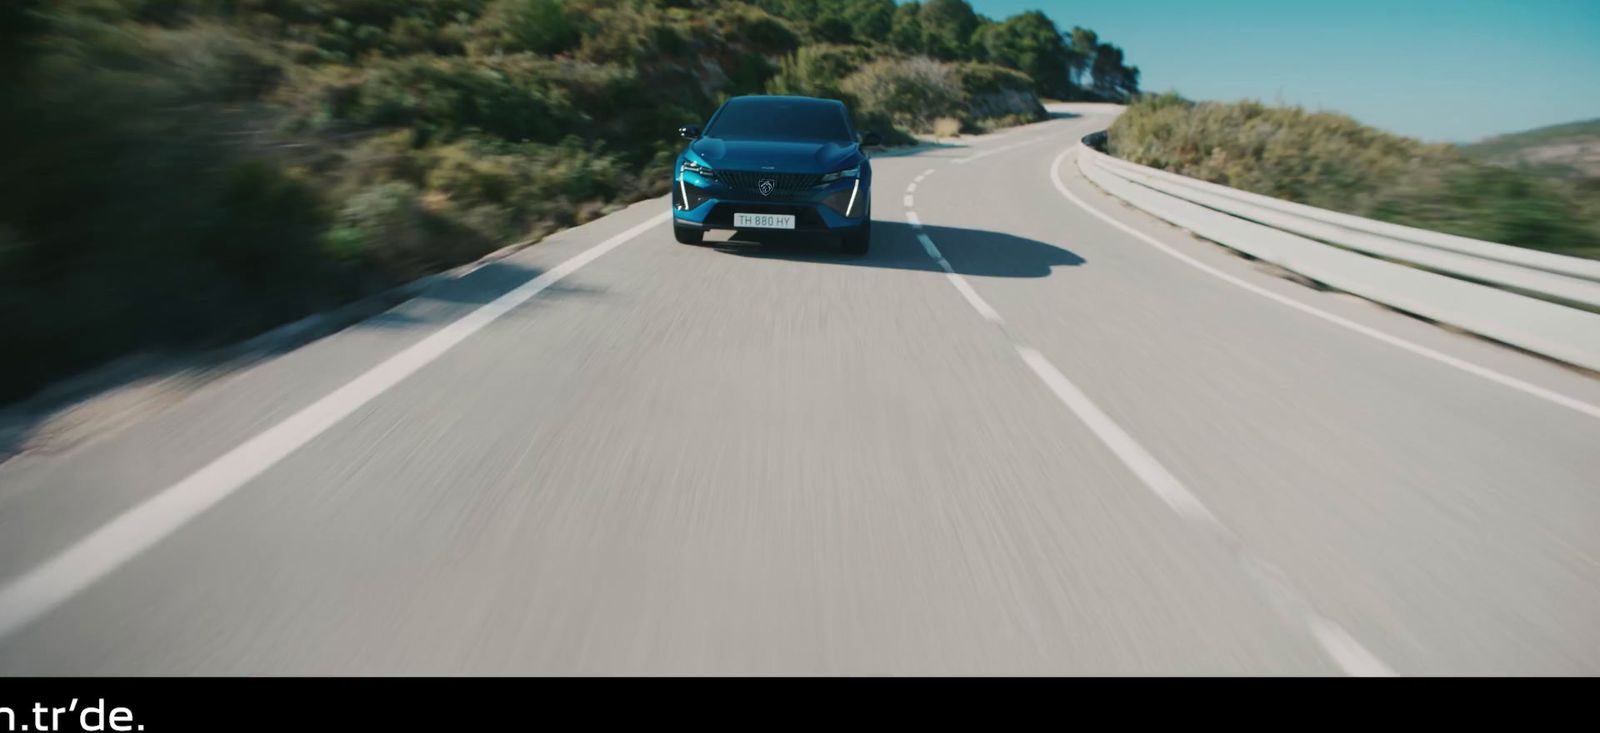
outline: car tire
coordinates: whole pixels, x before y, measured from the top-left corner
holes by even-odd
[[[698,244],[702,243],[704,235],[704,231],[696,228],[683,227],[674,225],[673,229],[675,238],[678,243],[687,244]]]
[[[841,236],[841,244],[844,252],[853,255],[864,255],[868,253],[870,247],[871,229],[871,222],[870,218],[861,225]]]

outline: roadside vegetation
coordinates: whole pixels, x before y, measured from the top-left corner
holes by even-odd
[[[852,103],[862,126],[903,144],[919,133],[978,130],[1040,119],[1040,98],[1121,99],[1137,92],[1138,70],[1123,64],[1121,51],[1081,28],[1063,32],[1039,12],[996,21],[977,15],[964,0],[727,0],[8,0],[0,5],[0,132],[9,149],[0,159],[0,317],[10,358],[0,368],[0,401],[22,397],[49,381],[134,350],[191,348],[236,339],[432,271],[469,261],[497,246],[595,218],[618,205],[665,192],[679,124],[701,122],[728,96],[767,92],[834,96]]]
[[[1374,219],[1491,241],[1577,256],[1600,257],[1600,182],[1564,167],[1504,164],[1453,145],[1423,143],[1366,126],[1344,115],[1248,102],[1232,103],[1194,102],[1170,94],[1146,96],[1130,106],[1108,131],[1110,154],[1130,161],[1261,194]]]

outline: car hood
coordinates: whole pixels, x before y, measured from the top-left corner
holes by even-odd
[[[715,138],[700,138],[688,146],[697,155],[714,168],[737,170],[803,173],[826,173],[848,166],[857,156],[857,145],[853,143],[812,142],[808,141],[735,140]]]

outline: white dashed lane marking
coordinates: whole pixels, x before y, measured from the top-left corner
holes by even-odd
[[[928,169],[906,188],[905,215],[925,252],[942,268],[951,284],[980,316],[1003,329],[1019,357],[1032,372],[1152,493],[1189,524],[1225,546],[1264,599],[1290,623],[1299,626],[1337,667],[1349,676],[1395,676],[1393,671],[1340,626],[1320,613],[1284,579],[1282,572],[1244,549],[1235,535],[1208,510],[1198,497],[1040,352],[1016,339],[1005,326],[1003,318],[945,258],[912,209],[912,189],[934,169]],[[1030,140],[954,161],[960,164],[1038,140]]]

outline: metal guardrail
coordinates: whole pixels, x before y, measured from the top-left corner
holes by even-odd
[[[1575,303],[1600,306],[1600,263],[1367,220],[1261,196],[1115,159],[1094,148],[1105,138],[1084,138],[1077,157],[1080,170],[1094,183],[1127,203],[1199,235],[1345,291],[1585,368],[1600,370],[1600,314],[1521,294],[1517,291]],[[1425,269],[1398,264],[1379,257],[1411,263]]]
[[[1398,259],[1444,273],[1520,290],[1533,294],[1600,307],[1600,261],[1577,258],[1380,222],[1254,194],[1109,157],[1105,163],[1146,186],[1225,212],[1281,229],[1371,254]]]

